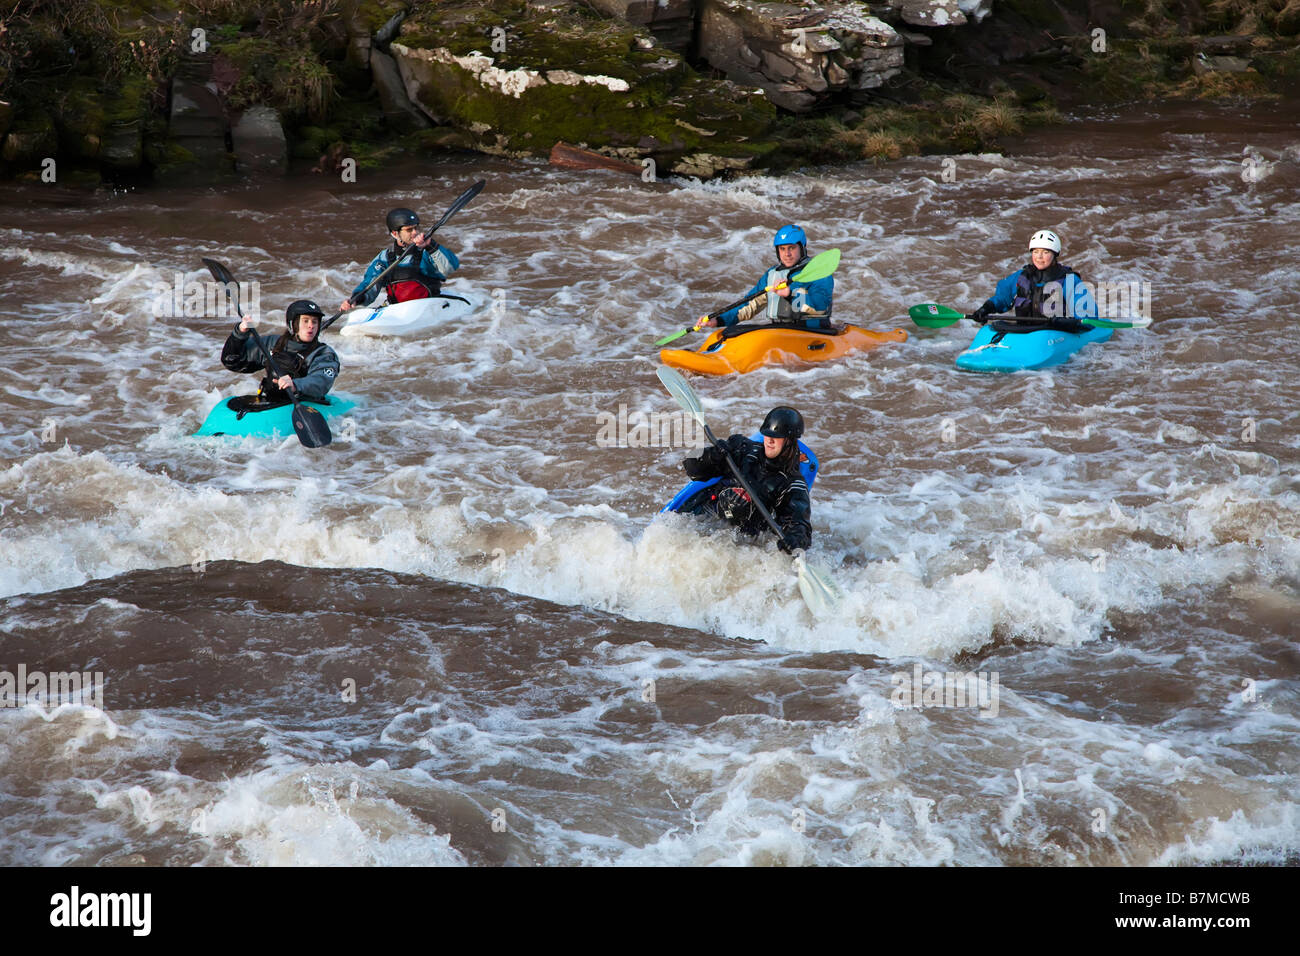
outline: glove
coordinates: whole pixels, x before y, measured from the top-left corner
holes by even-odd
[[[981,325],[985,324],[988,320],[989,316],[994,315],[996,311],[991,302],[986,301],[973,313],[966,316],[966,318],[974,321]]]
[[[682,468],[692,480],[701,480],[706,476],[707,472],[703,462],[700,458],[685,458],[682,463]]]

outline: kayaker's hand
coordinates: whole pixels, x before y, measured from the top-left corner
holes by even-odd
[[[779,296],[787,298],[789,297],[791,293],[788,285],[783,285],[773,291]]]
[[[804,551],[800,548],[792,548],[784,537],[778,543],[779,550],[796,558],[802,558]]]
[[[706,470],[702,461],[698,458],[686,458],[682,463],[682,468],[692,480],[701,480]]]
[[[710,328],[716,328],[719,321],[706,315],[702,315],[697,322],[694,329],[699,330]]]
[[[275,380],[275,384],[282,390],[288,392],[294,390],[294,387],[292,377],[288,375],[283,375]]]
[[[426,238],[423,233],[420,233],[412,240],[412,244],[418,248],[424,248],[431,245],[436,248],[436,242],[430,237]]]
[[[987,323],[988,319],[995,311],[989,302],[986,302],[973,313],[966,317],[982,325]]]
[[[339,312],[346,312],[350,310],[354,307],[350,299],[344,299],[339,308]]]
[[[254,319],[250,316],[242,316],[239,325],[239,330],[242,332],[248,332],[253,326],[255,324]]]

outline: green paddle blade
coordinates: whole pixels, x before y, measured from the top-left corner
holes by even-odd
[[[675,369],[665,366],[657,368],[656,373],[664,386],[683,409],[695,419],[702,427],[705,423],[702,406],[698,397],[692,388],[682,375]]]
[[[1117,329],[1140,328],[1148,327],[1151,323],[1150,318],[1141,318],[1135,321],[1126,321],[1085,318],[1080,320],[1082,324],[1093,327]]]
[[[824,278],[833,274],[839,265],[841,253],[837,247],[823,252],[813,257],[799,273],[791,277],[789,281],[810,282]]]
[[[670,343],[688,334],[693,331],[693,327],[688,327],[668,335],[656,341],[655,345],[661,347]]]
[[[926,328],[940,328],[949,326],[964,318],[964,314],[956,310],[945,306],[932,303],[921,303],[909,308],[908,315],[916,325]]]

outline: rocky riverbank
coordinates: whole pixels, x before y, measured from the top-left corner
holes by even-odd
[[[1276,97],[1295,90],[1300,76],[1300,0],[1168,0],[1137,9],[1114,0],[891,0],[879,3],[771,3],[760,0],[314,0],[306,3],[283,0],[26,0],[0,17],[0,175],[76,185],[116,182],[219,183],[309,169],[347,179],[396,159],[466,149],[507,156],[545,156],[561,141],[628,161],[648,175],[678,174],[705,177],[742,170],[985,149],[1029,126],[1057,121],[1066,104],[1167,97]]]

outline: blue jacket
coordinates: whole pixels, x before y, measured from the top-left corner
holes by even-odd
[[[1095,302],[1087,286],[1077,274],[1067,269],[1063,280],[1055,280],[1035,284],[1034,291],[1040,290],[1044,306],[1049,305],[1053,301],[1050,294],[1054,285],[1059,288],[1057,300],[1062,306],[1062,313],[1048,318],[1097,318],[1097,310]],[[1020,288],[1020,279],[1025,270],[1021,269],[1007,276],[998,283],[994,295],[987,301],[997,313],[1009,313],[1014,307],[1017,315],[1034,314],[1024,309],[1025,290]]]
[[[436,243],[432,243],[421,251],[418,261],[419,272],[425,275],[438,284],[459,267],[458,257],[449,249]],[[391,245],[379,253],[370,263],[362,279],[352,292],[354,297],[391,264],[395,245]],[[363,296],[354,300],[357,305],[368,305],[377,298],[383,286],[376,286]],[[415,265],[414,257],[408,256],[405,262]],[[399,267],[395,272],[401,272],[404,267]]]
[[[754,301],[723,313],[718,320],[721,325],[729,325],[765,314],[770,321],[797,322],[815,328],[829,327],[834,287],[834,276],[828,276],[810,283],[796,282],[790,283],[790,295],[788,300],[774,294],[759,295]],[[778,266],[767,270],[746,295],[754,295],[784,280],[790,270]],[[777,311],[788,302],[791,316],[783,319]]]

